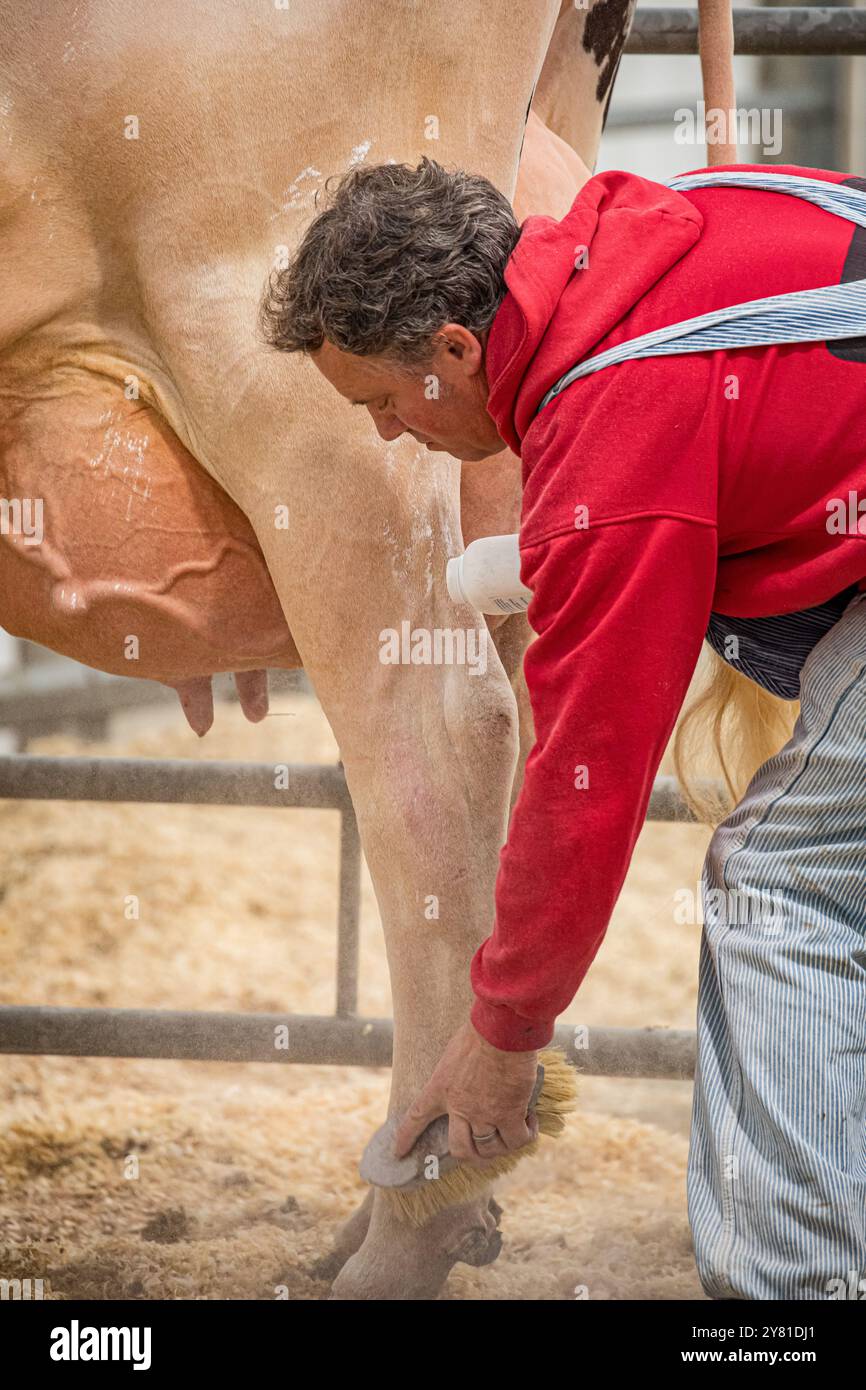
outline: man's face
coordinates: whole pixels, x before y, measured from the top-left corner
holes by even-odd
[[[367,408],[381,438],[389,442],[407,433],[432,451],[445,451],[464,461],[476,461],[498,453],[506,447],[486,409],[487,391],[482,342],[462,326],[449,324],[442,328],[431,363],[409,372],[380,357],[352,355],[327,342],[311,356],[317,368],[344,398]]]

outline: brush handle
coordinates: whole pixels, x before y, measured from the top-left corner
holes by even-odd
[[[527,1108],[527,1114],[532,1113],[536,1108],[543,1086],[544,1081],[545,1069],[542,1064],[538,1064],[537,1071],[537,1079],[529,1100]]]

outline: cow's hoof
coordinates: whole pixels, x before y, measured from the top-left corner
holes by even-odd
[[[427,1225],[420,1229],[395,1220],[393,1211],[383,1203],[375,1204],[367,1237],[360,1248],[345,1264],[335,1279],[330,1296],[332,1300],[367,1300],[410,1301],[436,1299],[453,1265],[463,1262],[478,1267],[491,1263],[499,1254],[502,1243],[498,1225],[501,1209],[493,1199],[489,1199],[443,1210]]]
[[[501,1232],[494,1226],[492,1230],[482,1225],[470,1228],[453,1247],[449,1253],[454,1263],[465,1263],[472,1266],[479,1267],[493,1263],[500,1253],[502,1246]]]

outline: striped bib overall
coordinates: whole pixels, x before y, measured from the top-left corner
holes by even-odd
[[[743,638],[739,669],[779,695],[800,699],[800,714],[790,741],[757,770],[740,802],[712,834],[700,885],[703,913],[697,1003],[697,1051],[687,1178],[688,1213],[698,1277],[708,1297],[753,1300],[863,1298],[866,1290],[866,678],[866,594],[850,590],[816,609],[750,621],[712,615],[707,638],[719,651],[718,634],[736,632]],[[541,410],[571,383],[605,367],[637,357],[785,343],[850,339],[866,334],[866,278],[832,286],[750,301],[650,332],[580,363],[563,376],[542,401]],[[866,227],[866,191],[800,176],[746,171],[690,175],[672,180],[671,188],[752,187],[792,194]]]

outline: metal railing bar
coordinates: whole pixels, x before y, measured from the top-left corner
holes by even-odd
[[[276,764],[168,759],[45,757],[24,754],[0,757],[0,799],[61,800],[171,804],[175,803],[282,808],[332,808],[350,812],[352,805],[341,764],[286,764],[286,789],[275,787]],[[656,778],[648,809],[647,820],[674,822],[692,821],[675,778],[664,776]]]
[[[853,55],[866,53],[866,10],[824,7],[740,7],[733,10],[734,50],[738,55],[773,56],[804,54],[817,55]],[[678,8],[638,10],[624,50],[626,54],[659,55],[698,53],[698,9]]]
[[[246,1014],[139,1009],[2,1006],[0,1010],[0,1053],[14,1054],[263,1063],[390,1066],[392,1058],[393,1025],[390,1019],[339,1018],[272,1013]],[[652,1079],[689,1079],[694,1073],[695,1033],[661,1028],[590,1028],[586,1031],[564,1024],[557,1027],[554,1042],[564,1050],[569,1060],[585,1075],[637,1077]]]

